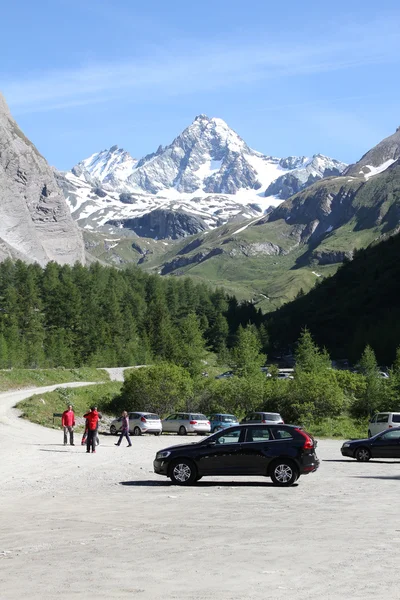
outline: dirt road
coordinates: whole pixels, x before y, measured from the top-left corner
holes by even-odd
[[[10,406],[33,391],[0,395],[0,599],[11,600],[27,597],[31,600],[52,600],[64,598],[128,599],[136,596],[148,600],[231,600],[279,600],[291,597],[331,600],[397,599],[399,595],[398,566],[400,555],[400,519],[398,513],[398,496],[400,481],[400,464],[394,460],[360,464],[350,460],[342,461],[338,441],[320,441],[318,448],[321,464],[319,472],[300,479],[298,485],[288,489],[276,488],[264,479],[207,479],[190,488],[177,488],[152,473],[152,461],[156,450],[180,441],[191,442],[199,438],[153,437],[135,438],[133,448],[114,447],[115,438],[103,436],[96,455],[86,454],[82,447],[62,446],[62,431],[48,430],[21,420]]]

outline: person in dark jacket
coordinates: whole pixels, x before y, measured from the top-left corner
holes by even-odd
[[[61,422],[64,432],[64,445],[67,445],[67,435],[69,431],[70,445],[74,446],[74,432],[73,428],[75,425],[75,417],[72,404],[69,404],[67,410],[63,412]]]
[[[122,425],[120,437],[118,441],[115,445],[120,447],[121,442],[124,437],[126,437],[128,443],[128,447],[131,447],[132,445],[129,435],[129,419],[127,411],[123,411],[122,414]]]
[[[90,449],[92,449],[92,453],[96,453],[96,441],[98,428],[99,414],[96,407],[92,405],[90,412],[85,414],[83,418],[86,418],[88,432],[87,430],[87,442],[86,440],[87,453],[90,453]]]

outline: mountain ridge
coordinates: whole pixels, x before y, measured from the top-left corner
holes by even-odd
[[[252,218],[278,204],[286,197],[290,188],[285,180],[279,183],[277,189],[266,195],[267,189],[282,176],[291,173],[291,184],[297,191],[328,174],[340,174],[346,166],[343,162],[321,155],[279,158],[265,155],[249,147],[244,140],[221,119],[199,114],[192,123],[167,146],[159,146],[157,151],[137,160],[132,158],[127,151],[115,146],[95,154],[77,164],[71,171],[60,175],[60,181],[74,217],[82,227],[107,229],[108,225],[131,229],[140,235],[142,231],[135,224],[147,214],[159,211],[157,215],[187,212],[190,216],[192,225],[197,219],[199,232],[205,224],[209,230],[231,220]],[[173,229],[183,236],[193,233],[193,229],[186,232],[181,227]],[[165,231],[168,237],[168,230],[161,221],[156,231]],[[146,235],[152,235],[149,228]]]

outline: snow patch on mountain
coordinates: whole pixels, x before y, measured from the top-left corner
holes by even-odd
[[[361,171],[360,169],[360,174],[364,175],[364,178],[367,180],[371,177],[380,173],[381,173],[387,169],[393,164],[396,162],[396,159],[389,159],[377,167],[375,167],[371,165],[366,165]],[[367,172],[366,169],[370,169]]]

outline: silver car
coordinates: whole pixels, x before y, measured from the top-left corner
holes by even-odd
[[[163,419],[162,424],[163,432],[176,433],[179,435],[185,435],[189,433],[196,433],[199,435],[209,434],[211,429],[210,422],[205,415],[196,413],[175,413],[170,415],[165,419]]]
[[[147,412],[131,412],[129,415],[129,433],[138,436],[145,433],[150,433],[156,435],[160,435],[163,429],[160,417],[156,414]],[[122,422],[122,417],[113,420],[110,426],[110,433],[114,435],[121,432]]]

